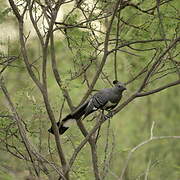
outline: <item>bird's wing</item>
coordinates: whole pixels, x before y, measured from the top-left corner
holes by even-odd
[[[105,105],[108,101],[107,94],[102,91],[100,91],[94,95],[93,95],[92,99],[91,97],[90,99],[87,106],[85,110],[84,118],[91,113],[99,109]]]
[[[101,91],[97,93],[92,97],[92,102],[95,108],[99,109],[100,108],[104,106],[108,101],[108,93],[103,91]]]

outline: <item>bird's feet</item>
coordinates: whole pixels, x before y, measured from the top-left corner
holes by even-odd
[[[103,117],[105,121],[108,119],[110,119],[113,115],[114,114],[110,111],[107,112],[109,113],[103,116],[105,117]]]

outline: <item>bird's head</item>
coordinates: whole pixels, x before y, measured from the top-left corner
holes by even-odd
[[[116,87],[120,90],[122,91],[127,90],[125,84],[116,80],[114,80],[113,83],[115,86]]]

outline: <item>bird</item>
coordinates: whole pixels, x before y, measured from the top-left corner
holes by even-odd
[[[57,122],[57,125],[59,129],[59,133],[60,135],[64,134],[67,129],[71,126],[71,124],[82,118],[83,119],[87,117],[90,114],[100,109],[100,110],[105,111],[103,110],[110,111],[117,106],[120,101],[121,100],[123,91],[127,89],[126,88],[125,84],[116,80],[113,81],[114,86],[111,88],[105,88],[100,90],[91,97],[81,105],[73,112],[67,115],[61,122]],[[51,127],[48,131],[53,134],[54,134],[53,128]]]

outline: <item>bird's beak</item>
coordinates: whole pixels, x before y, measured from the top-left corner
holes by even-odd
[[[123,90],[127,90],[127,89],[124,85]]]

